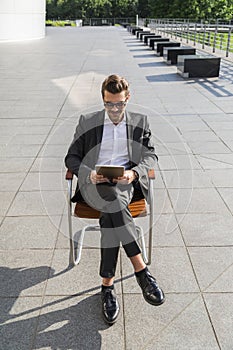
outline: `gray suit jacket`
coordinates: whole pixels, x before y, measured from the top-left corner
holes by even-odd
[[[65,158],[66,167],[74,173],[78,178],[79,185],[80,189],[85,182],[90,171],[94,169],[98,159],[103,132],[104,119],[105,115],[105,110],[104,110],[85,115],[81,115],[74,137],[67,154]],[[151,133],[146,115],[126,111],[126,121],[128,145],[128,153],[130,162],[129,167],[137,172],[139,176],[139,182],[144,196],[147,200],[148,194],[148,169],[153,169],[158,158],[155,151],[151,138]],[[79,199],[78,190],[77,188],[76,194],[73,198],[74,203]]]

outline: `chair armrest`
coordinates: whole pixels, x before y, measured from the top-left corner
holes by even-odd
[[[149,169],[148,172],[148,176],[150,180],[154,180],[155,178],[155,170],[153,169]]]
[[[66,173],[65,179],[68,180],[73,180],[73,174],[71,170],[70,172],[69,168]]]
[[[69,205],[70,206],[71,206],[72,190],[73,174],[71,170],[70,172],[69,168],[66,173],[65,179],[67,180],[67,184],[68,188],[67,197]],[[71,214],[71,207],[69,209]]]
[[[148,185],[148,201],[147,201],[150,205],[153,211],[154,208],[153,207],[154,192],[153,194],[153,182],[155,179],[155,170],[153,169],[149,169],[148,172],[148,176],[149,180]]]

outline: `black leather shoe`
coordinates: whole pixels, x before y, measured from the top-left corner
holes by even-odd
[[[135,275],[138,283],[142,290],[144,299],[149,303],[156,306],[163,304],[165,300],[165,296],[162,290],[158,285],[155,279],[150,273],[147,268],[145,270],[141,272],[139,276]]]
[[[119,314],[119,310],[120,310],[118,302],[113,289],[109,288],[108,288],[101,290],[102,309],[103,317],[105,321],[109,324],[111,324],[115,323]]]

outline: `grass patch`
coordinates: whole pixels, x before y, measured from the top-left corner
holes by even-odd
[[[60,27],[73,26],[73,27],[76,26],[76,25],[75,21],[71,21],[67,20],[68,21],[56,20],[46,20],[46,26]]]

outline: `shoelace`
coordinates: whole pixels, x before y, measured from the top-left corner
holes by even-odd
[[[147,280],[149,289],[153,290],[155,286],[157,289],[158,287],[156,280],[149,274],[146,274],[146,275],[145,279]]]
[[[115,302],[115,298],[113,294],[112,295],[112,290],[106,290],[104,294],[104,298],[103,298],[105,303],[108,304],[113,304],[111,303]]]

